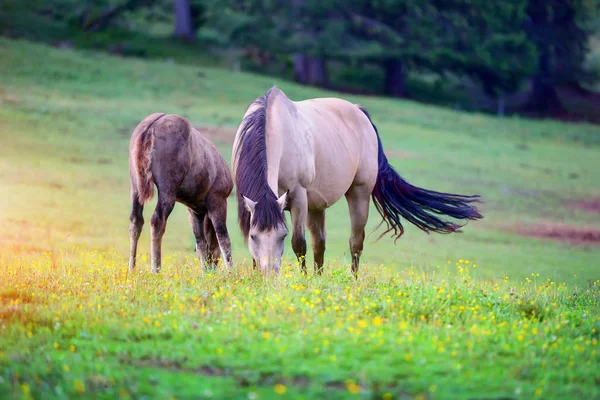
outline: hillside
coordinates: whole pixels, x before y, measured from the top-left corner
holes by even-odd
[[[233,133],[248,103],[276,83],[293,99],[336,95],[255,75],[233,73],[223,70],[119,58],[96,53],[55,49],[26,42],[0,39],[1,158],[0,179],[4,194],[0,200],[0,221],[5,228],[0,234],[2,246],[15,246],[26,252],[58,251],[68,245],[101,250],[115,249],[124,254],[127,248],[128,200],[127,143],[133,127],[147,114],[158,111],[182,114],[213,138],[228,161]],[[485,220],[467,225],[462,235],[427,235],[411,227],[396,247],[388,237],[372,244],[377,234],[369,235],[364,260],[370,265],[405,267],[413,263],[423,267],[445,263],[447,259],[470,258],[479,261],[482,276],[496,276],[500,272],[522,277],[533,272],[550,273],[558,279],[571,279],[575,273],[581,282],[598,277],[592,261],[598,258],[598,236],[591,228],[599,226],[600,216],[596,211],[600,195],[600,171],[597,155],[600,133],[594,125],[531,121],[515,118],[493,118],[476,114],[465,114],[403,101],[343,96],[364,105],[373,116],[393,165],[413,184],[437,190],[483,195]],[[341,201],[328,214],[328,259],[346,258],[348,230],[347,206]],[[190,254],[194,245],[184,209],[178,206],[168,223],[165,252]],[[246,257],[232,211],[229,216],[236,258]],[[381,221],[373,208],[369,222],[370,230]],[[141,240],[142,251],[148,250],[148,236],[145,230]],[[556,241],[516,234],[523,231],[531,236],[556,236]],[[147,218],[153,208],[146,206]]]
[[[600,220],[600,133],[595,126],[465,114],[408,102],[330,93],[250,74],[164,62],[122,58],[84,51],[62,50],[27,42],[0,39],[0,366],[0,397],[15,398],[234,399],[306,398],[423,399],[506,398],[599,398],[598,367]],[[396,246],[388,236],[375,243],[377,232],[367,238],[359,280],[355,281],[349,273],[347,206],[343,200],[327,212],[327,258],[323,276],[301,276],[288,241],[281,276],[268,280],[251,271],[248,254],[237,228],[235,202],[230,200],[229,225],[236,264],[234,271],[202,271],[194,256],[192,235],[183,206],[177,206],[168,222],[163,248],[164,263],[161,275],[151,275],[148,257],[149,242],[148,223],[141,238],[138,271],[127,272],[129,197],[127,157],[129,135],[138,122],[149,113],[160,111],[184,115],[212,139],[229,162],[234,132],[248,103],[275,84],[296,100],[320,96],[340,96],[366,106],[378,127],[390,161],[410,183],[437,190],[482,195],[484,220],[468,224],[462,234],[428,235],[410,226]],[[372,207],[368,228],[373,231],[381,219]],[[145,207],[148,222],[154,202]]]

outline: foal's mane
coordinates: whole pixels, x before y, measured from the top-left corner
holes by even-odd
[[[276,227],[281,223],[285,224],[285,219],[278,203],[276,194],[269,187],[267,179],[267,169],[266,128],[268,101],[272,88],[248,106],[258,106],[253,112],[245,116],[241,123],[240,136],[240,141],[236,171],[236,190],[238,205],[238,221],[245,240],[247,240],[251,224],[261,231]],[[256,203],[252,221],[250,221],[250,213],[246,208],[243,195]]]

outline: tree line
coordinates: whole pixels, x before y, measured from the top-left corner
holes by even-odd
[[[527,80],[531,82],[526,109],[543,114],[560,113],[562,106],[556,92],[557,87],[568,85],[578,87],[597,78],[583,67],[588,48],[588,38],[593,32],[600,8],[597,0],[301,0],[206,0],[208,21],[228,42],[240,45],[255,45],[275,56],[292,55],[295,80],[301,83],[325,87],[329,86],[327,64],[333,60],[361,64],[376,64],[385,72],[384,93],[390,96],[407,97],[406,76],[411,71],[468,77],[477,83],[489,97],[498,98],[519,90]]]
[[[498,99],[527,87],[529,91],[524,109],[543,115],[559,114],[563,109],[556,88],[568,86],[578,90],[598,77],[584,67],[590,36],[596,33],[600,8],[600,0],[243,0],[85,0],[73,8],[73,0],[52,0],[57,4],[64,3],[80,28],[87,31],[105,30],[114,19],[125,13],[147,8],[160,9],[164,15],[171,15],[174,35],[189,41],[200,40],[224,49],[252,49],[257,58],[270,62],[283,61],[297,82],[326,88],[331,87],[330,70],[332,63],[357,66],[376,66],[383,73],[383,94],[395,97],[411,97],[406,81],[410,73],[433,74],[440,77],[466,78],[473,82],[490,98]]]

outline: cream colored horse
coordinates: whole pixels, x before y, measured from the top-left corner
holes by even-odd
[[[470,203],[478,201],[478,196],[465,196],[431,191],[413,186],[403,180],[389,164],[385,156],[378,133],[367,112],[359,106],[337,98],[323,98],[292,102],[279,88],[272,88],[249,106],[235,137],[232,158],[234,179],[237,189],[239,223],[256,266],[258,264],[263,272],[279,269],[287,231],[283,210],[289,210],[292,218],[292,247],[301,264],[302,271],[306,273],[305,260],[306,250],[305,225],[311,233],[316,273],[322,272],[325,247],[325,210],[345,196],[349,207],[351,230],[349,244],[352,257],[352,272],[356,276],[362,251],[371,196],[387,227],[398,239],[403,232],[400,216],[424,230],[447,233],[456,231],[461,225],[439,219],[435,214],[444,214],[457,219],[478,219],[482,217]]]

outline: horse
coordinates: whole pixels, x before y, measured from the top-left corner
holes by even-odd
[[[137,246],[144,222],[143,215],[143,204],[154,196],[154,184],[158,190],[158,201],[151,219],[151,256],[152,272],[159,273],[161,266],[161,245],[168,218],[177,201],[187,207],[191,226],[195,237],[197,254],[203,267],[216,267],[219,257],[219,249],[226,268],[232,264],[230,240],[226,225],[227,209],[227,199],[233,189],[233,180],[227,163],[211,141],[207,139],[184,118],[174,114],[155,113],[149,115],[138,124],[131,136],[129,151],[129,163],[132,209],[130,217],[130,246],[129,269],[135,269]]]
[[[468,196],[434,191],[413,186],[402,178],[389,163],[384,152],[379,134],[368,113],[362,106],[337,98],[317,98],[293,102],[278,87],[273,87],[249,105],[236,133],[232,153],[232,165],[238,205],[238,222],[253,259],[254,267],[259,266],[262,272],[274,271],[276,275],[281,264],[285,238],[288,232],[283,211],[289,210],[292,222],[292,248],[301,265],[301,273],[306,273],[305,257],[307,249],[305,235],[305,225],[311,233],[315,273],[322,274],[326,240],[325,211],[344,196],[348,203],[351,228],[349,244],[352,261],[352,274],[357,277],[371,198],[387,227],[380,237],[391,231],[396,241],[404,232],[401,217],[427,232],[449,233],[458,231],[465,225],[440,219],[441,214],[464,221],[484,218],[472,203],[480,202],[479,195]]]

